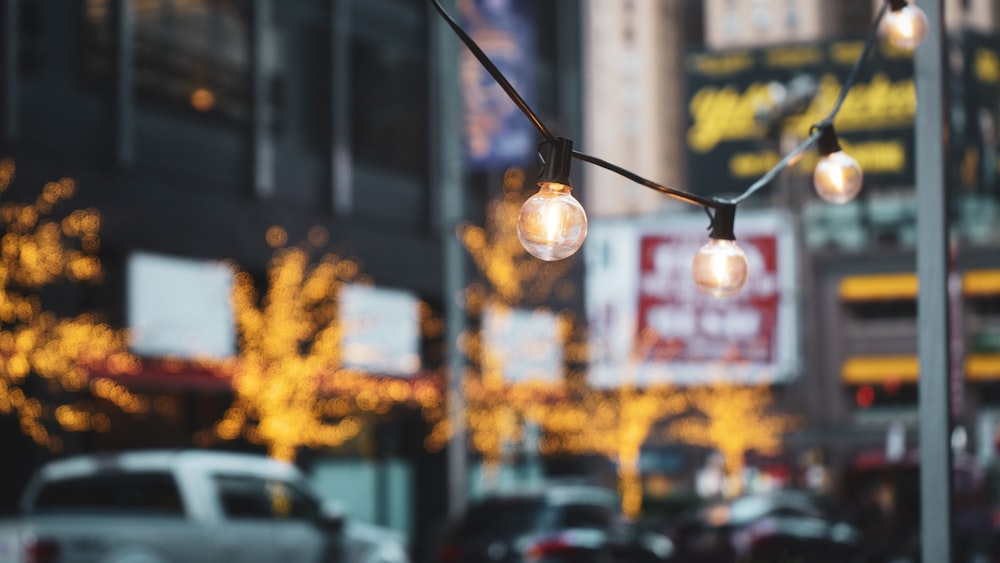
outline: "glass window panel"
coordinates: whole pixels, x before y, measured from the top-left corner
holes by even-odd
[[[251,2],[236,0],[133,0],[130,5],[134,28],[134,76],[136,92],[140,100],[212,114],[239,121],[247,120],[250,114],[249,47]],[[88,74],[98,77],[109,75],[113,68],[114,38],[112,4],[107,0],[88,0],[84,11]]]

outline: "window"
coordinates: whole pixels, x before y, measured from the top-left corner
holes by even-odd
[[[165,472],[148,472],[126,473],[113,472],[89,476],[53,481],[43,486],[35,502],[35,511],[39,513],[121,513],[184,516],[184,508],[173,476]]]
[[[351,143],[358,161],[397,173],[422,177],[426,174],[428,121],[427,73],[424,26],[419,10],[408,12],[397,9],[394,13],[384,15],[360,8],[358,14],[352,14],[351,67]]]
[[[317,501],[294,484],[286,481],[253,476],[233,475],[217,475],[214,479],[220,495],[220,504],[226,517],[237,519],[263,519],[316,521],[319,517],[319,507]]]
[[[567,528],[609,529],[614,523],[614,513],[606,507],[593,505],[580,504],[578,505],[568,505],[563,508],[563,526]]]
[[[133,24],[135,88],[140,99],[177,108],[186,108],[239,121],[246,121],[250,115],[249,44],[251,3],[235,0],[148,0],[130,3]],[[114,35],[111,13],[112,4],[107,0],[87,0],[85,15],[89,72],[103,76],[111,72]]]

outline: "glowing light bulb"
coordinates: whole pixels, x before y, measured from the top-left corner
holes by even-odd
[[[695,256],[692,267],[693,278],[699,290],[716,298],[724,298],[734,295],[740,291],[748,279],[748,264],[745,254],[733,240],[719,239],[712,239],[703,246]]]
[[[828,202],[841,204],[852,200],[861,190],[863,179],[862,169],[856,160],[842,151],[835,151],[820,158],[814,170],[813,177],[814,186],[819,196]]]
[[[894,46],[901,49],[913,50],[925,39],[928,29],[928,22],[926,14],[918,7],[910,3],[898,9],[888,11],[883,18],[882,28],[889,42]]]
[[[517,228],[519,240],[527,251],[537,258],[548,261],[561,260],[574,254],[582,245],[587,233],[587,221],[586,214],[582,206],[571,194],[571,188],[567,185],[554,182],[539,182],[540,190],[523,204],[519,215]]]

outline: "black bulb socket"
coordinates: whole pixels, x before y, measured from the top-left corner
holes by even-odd
[[[736,204],[718,202],[715,207],[710,226],[710,238],[718,240],[736,240],[734,229],[736,208]]]
[[[821,156],[826,156],[842,150],[837,137],[836,133],[832,124],[828,123],[816,126],[820,131],[820,136],[817,142],[817,150]]]
[[[547,183],[556,183],[571,186],[570,175],[573,148],[573,144],[572,140],[560,137],[556,137],[554,142],[545,143],[548,145],[548,150],[543,157],[542,167],[539,176],[538,184]]]

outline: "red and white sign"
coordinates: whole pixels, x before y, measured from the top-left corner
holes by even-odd
[[[796,349],[794,275],[794,247],[788,221],[782,214],[747,214],[736,219],[737,244],[745,251],[749,265],[749,280],[739,294],[722,300],[698,292],[691,275],[692,260],[700,247],[708,242],[707,220],[702,213],[657,218],[667,227],[642,222],[622,221],[593,225],[588,236],[587,275],[587,300],[591,334],[591,382],[600,386],[614,386],[630,381],[639,384],[658,382],[693,384],[719,380],[750,383],[782,381],[795,375]]]

